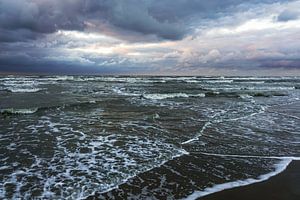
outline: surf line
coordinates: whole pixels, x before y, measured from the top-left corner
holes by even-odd
[[[268,156],[252,155],[241,155],[235,154],[237,155],[233,154],[218,154],[214,153],[200,152],[194,152],[195,153],[196,153],[209,156],[226,157],[243,158],[255,158],[266,159],[270,159],[287,160],[285,159],[292,160],[300,160],[300,157],[288,156]],[[190,153],[194,153],[192,152],[190,152]]]
[[[291,162],[293,157],[282,157],[281,161],[279,163],[275,164],[275,170],[270,172],[266,174],[261,175],[257,178],[249,178],[244,180],[240,180],[219,184],[217,184],[211,187],[205,188],[204,190],[200,191],[195,191],[190,195],[183,199],[188,200],[194,200],[207,195],[225,190],[248,185],[260,182],[265,181],[274,176],[279,174],[284,171]],[[295,157],[299,160],[300,160],[300,158]]]
[[[244,180],[240,180],[219,184],[217,184],[211,187],[205,189],[201,191],[195,191],[190,195],[187,197],[183,199],[188,200],[193,200],[207,195],[225,190],[234,188],[248,185],[260,182],[265,181],[274,176],[279,174],[284,171],[293,160],[300,160],[300,157],[286,156],[269,156],[249,155],[245,155],[223,154],[209,153],[203,152],[196,152],[203,155],[214,156],[223,157],[244,158],[250,158],[271,159],[277,159],[281,161],[273,166],[275,166],[275,170],[270,172],[266,174],[260,175],[259,177],[255,178],[249,178]]]

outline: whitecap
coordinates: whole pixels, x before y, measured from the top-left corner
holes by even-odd
[[[239,97],[243,99],[248,99],[253,98],[253,96],[246,94],[240,94]]]
[[[15,88],[11,87],[9,88],[8,89],[8,90],[14,93],[32,93],[37,92],[43,90],[39,88]]]
[[[231,83],[234,81],[232,80],[228,80],[222,79],[224,80],[211,80],[205,81],[208,83]]]
[[[143,97],[147,99],[156,100],[160,100],[172,98],[181,98],[198,97],[205,97],[205,94],[204,93],[196,94],[177,93],[172,93],[168,94],[144,94]]]
[[[2,114],[32,114],[38,111],[38,108],[34,108],[22,109],[18,109],[11,108],[7,109],[1,109],[0,112]]]

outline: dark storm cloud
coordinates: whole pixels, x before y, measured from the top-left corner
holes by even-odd
[[[14,42],[30,40],[36,39],[38,36],[39,35],[29,30],[25,29],[21,29],[17,31],[13,30],[9,30],[0,28],[0,43],[3,42]]]
[[[222,12],[231,12],[233,7],[245,2],[241,0],[225,0],[221,1],[217,0],[206,1],[186,0],[167,0],[163,1],[145,0],[127,0],[125,1],[117,0],[20,0],[0,0],[0,27],[2,31],[16,31],[12,34],[6,34],[6,36],[1,35],[1,41],[17,41],[22,38],[27,39],[33,39],[46,33],[52,33],[58,30],[84,30],[88,22],[102,23],[106,23],[113,27],[117,27],[112,31],[120,31],[120,34],[129,33],[122,30],[138,33],[142,35],[153,35],[163,39],[177,40],[182,38],[190,31],[189,26],[191,17],[208,18],[213,18],[220,17]],[[253,0],[246,3],[268,2],[270,0],[259,1]]]
[[[50,59],[46,52],[42,52],[38,53],[34,52],[30,52],[18,53],[12,52],[5,54],[0,53],[0,72],[13,73],[25,73],[50,74],[69,74],[74,75],[78,74],[82,75],[105,74],[124,74],[141,73],[146,71],[150,69],[144,68],[139,68],[135,66],[129,65],[124,64],[122,68],[114,68],[108,65],[104,65],[100,67],[90,64],[83,64],[75,60],[56,60]],[[101,58],[98,58],[98,61],[101,62]],[[59,55],[54,55],[57,57]]]
[[[270,59],[262,61],[260,61],[260,66],[258,67],[263,68],[276,69],[276,68],[293,69],[300,69],[300,58],[296,59],[273,59],[275,60]]]
[[[80,13],[81,8],[80,7],[79,1],[74,0],[74,1],[67,0],[65,1],[59,1],[55,0],[51,1],[39,0],[0,0],[0,23],[1,27],[10,30],[25,29],[30,30],[34,32],[41,33],[52,33],[59,29],[74,30],[79,30],[84,28],[83,23],[80,18],[76,13]]]
[[[0,41],[18,41],[22,39],[34,39],[43,34],[52,33],[60,29],[69,30],[83,30],[84,26],[83,22],[80,18],[80,15],[77,15],[81,9],[77,0],[73,1],[68,0],[64,1],[59,1],[55,0],[51,1],[41,0],[0,0],[0,21],[1,35]]]
[[[68,0],[0,0],[0,72],[6,71],[25,72],[49,72],[80,73],[97,71],[106,72],[147,70],[147,66],[154,65],[163,68],[167,64],[174,67],[177,57],[164,57],[170,50],[170,56],[178,47],[178,52],[186,50],[196,51],[203,49],[203,54],[196,56],[192,53],[187,59],[196,68],[200,65],[209,67],[213,65],[220,68],[225,68],[224,66],[237,66],[244,69],[260,65],[270,69],[278,66],[285,67],[292,66],[297,67],[299,63],[286,60],[277,61],[275,60],[260,62],[247,61],[243,52],[244,48],[252,49],[246,45],[251,38],[234,41],[236,37],[229,40],[226,34],[223,39],[230,43],[226,49],[222,47],[222,42],[218,43],[214,37],[206,37],[198,29],[206,30],[225,25],[219,23],[223,20],[233,26],[244,23],[248,18],[241,13],[251,13],[256,16],[256,10],[269,14],[268,10],[260,9],[269,3],[277,8],[284,4],[285,0],[211,0],[207,1],[197,0]],[[284,9],[279,9],[271,16],[279,16],[271,19],[275,22],[283,22],[297,19],[300,13],[287,9],[280,13]],[[295,57],[299,57],[296,49],[300,49],[298,43],[293,42],[286,48],[291,49],[293,44]],[[223,54],[231,46],[237,52],[242,52],[239,54],[231,53]],[[253,40],[261,39],[262,33],[260,32],[255,35],[251,33]],[[198,33],[198,40],[189,41],[189,36],[193,36]],[[149,45],[144,51],[137,48],[143,48],[144,43],[146,47],[149,41]],[[181,58],[179,58],[180,68],[182,68]],[[275,41],[281,41],[279,36]],[[135,47],[136,43],[142,47]],[[274,4],[279,1],[283,4]],[[140,66],[140,69],[131,67]],[[194,43],[199,45],[193,47]],[[92,50],[86,52],[81,50]],[[212,51],[212,47],[217,49]]]

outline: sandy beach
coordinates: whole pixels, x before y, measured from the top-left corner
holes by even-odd
[[[270,178],[269,180],[254,184],[245,186],[226,190],[216,193],[200,198],[202,200],[223,200],[227,199],[234,200],[254,200],[252,199],[259,200],[300,200],[300,161],[292,161],[285,171],[275,176]]]

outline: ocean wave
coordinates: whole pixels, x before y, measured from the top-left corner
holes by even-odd
[[[290,158],[286,158],[284,159],[283,159],[278,163],[274,165],[275,170],[269,173],[262,175],[257,178],[250,178],[243,180],[239,180],[221,184],[218,184],[208,188],[206,188],[202,191],[194,191],[192,194],[185,198],[185,200],[192,200],[197,199],[201,197],[206,196],[213,193],[219,192],[225,190],[248,185],[264,181],[284,171],[291,162],[294,159]]]
[[[30,86],[37,85],[37,82],[33,80],[6,80],[8,81],[5,81],[1,84],[8,86],[21,85],[25,86],[23,85]]]
[[[234,81],[232,80],[223,79],[219,80],[208,80],[204,82],[211,83],[231,83]]]
[[[265,97],[282,96],[288,96],[288,94],[284,92],[276,91],[263,91],[259,92],[253,91],[215,91],[210,91],[205,93],[205,95],[208,97],[221,97],[236,98],[249,99],[255,97]]]
[[[21,114],[31,114],[35,113],[40,109],[38,108],[33,108],[21,109],[17,109],[11,108],[9,109],[1,109],[0,112],[2,115],[11,115],[18,114],[16,115]]]
[[[263,80],[261,81],[268,80],[289,80],[297,78],[298,77],[283,77],[285,76],[281,77],[264,77],[255,76],[251,77],[225,77],[225,79],[240,80],[246,81],[250,80],[248,81],[255,80]]]
[[[131,93],[127,92],[122,89],[118,88],[113,88],[112,91],[117,94],[119,95],[128,96],[141,96],[141,94]]]
[[[181,98],[198,97],[205,97],[205,94],[204,93],[196,94],[177,93],[172,93],[168,94],[146,94],[142,95],[144,98],[154,100],[160,100],[172,98]]]
[[[234,83],[249,84],[263,84],[266,82],[264,81],[260,81],[246,80],[233,80]]]
[[[42,90],[44,89],[38,88],[15,88],[9,87],[11,88],[7,88],[7,90],[13,93],[34,93]]]
[[[24,108],[20,109],[16,108],[10,108],[0,109],[0,114],[3,115],[14,115],[29,114],[33,114],[39,111],[53,109],[66,108],[79,107],[92,105],[97,103],[98,102],[94,100],[90,100],[90,101],[79,102],[66,104],[49,106],[44,106],[32,108]]]
[[[248,99],[252,99],[255,97],[263,97],[284,96],[288,96],[288,94],[283,92],[274,91],[256,92],[248,91],[250,92],[243,92],[237,91],[239,92],[231,91],[210,91],[198,94],[177,93],[161,94],[157,93],[149,94],[139,94],[129,93],[118,91],[118,94],[120,94],[128,96],[140,96],[143,98],[153,100],[160,100],[176,98],[187,98],[208,97],[220,97],[235,98]]]
[[[25,78],[16,78],[14,79],[6,80],[1,83],[4,87],[3,88],[8,91],[15,93],[31,93],[40,91],[43,88],[39,88],[40,82],[38,82],[38,81]]]
[[[293,90],[297,89],[293,86],[289,87],[283,87],[285,86],[280,87],[274,86],[266,86],[264,87],[246,87],[243,89],[252,90],[265,90],[270,91],[270,90],[274,91],[283,90]]]
[[[49,77],[48,80],[61,81],[70,81],[74,80],[74,76],[56,76],[54,77]]]
[[[240,94],[239,97],[243,99],[251,99],[254,97],[248,94]]]

